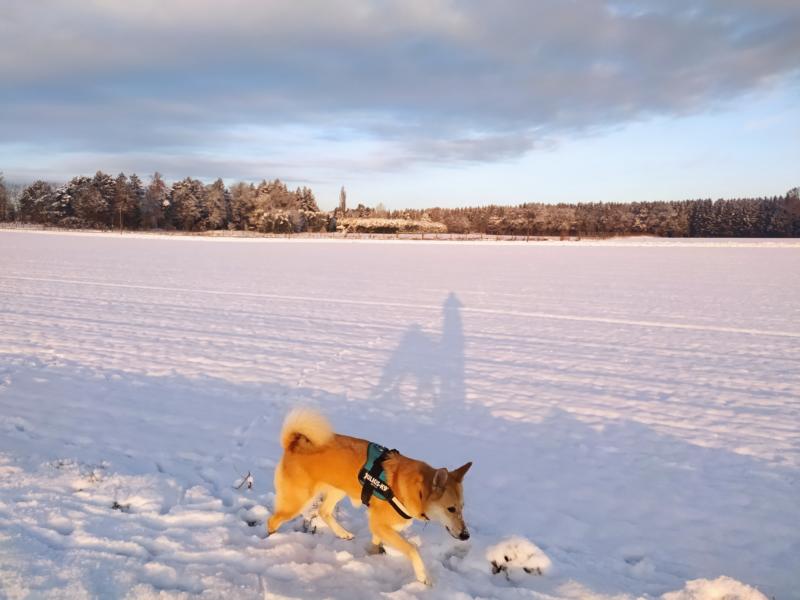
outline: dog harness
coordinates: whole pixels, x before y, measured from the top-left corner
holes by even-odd
[[[362,487],[361,499],[363,505],[368,506],[373,495],[380,499],[388,502],[400,516],[406,519],[411,519],[408,509],[397,499],[386,480],[386,473],[383,467],[383,461],[398,450],[390,450],[378,444],[369,442],[367,449],[367,458],[358,475],[358,480]]]

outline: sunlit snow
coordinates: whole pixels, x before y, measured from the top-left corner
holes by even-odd
[[[0,596],[11,598],[159,597],[250,598],[636,598],[797,598],[800,574],[800,244],[794,241],[483,243],[252,240],[0,231]],[[410,564],[399,554],[367,555],[369,536],[363,511],[342,502],[339,519],[357,538],[339,541],[319,522],[313,536],[297,520],[268,538],[263,527],[273,503],[272,474],[280,453],[277,433],[287,409],[301,404],[317,407],[340,432],[367,438],[439,467],[475,462],[465,481],[465,515],[473,536],[467,543],[454,540],[436,524],[415,524],[410,531],[435,582],[431,590],[414,581]],[[517,565],[494,574],[490,558],[507,554]],[[542,574],[515,568],[534,559]]]

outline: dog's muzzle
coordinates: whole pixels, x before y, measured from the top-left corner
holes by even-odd
[[[447,529],[448,533],[454,538],[464,541],[470,539],[470,534],[468,529],[464,528],[461,532],[457,534],[452,531],[448,526]]]

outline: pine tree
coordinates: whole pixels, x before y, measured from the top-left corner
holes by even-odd
[[[165,223],[165,209],[169,206],[168,189],[160,173],[155,172],[152,177],[151,181],[145,191],[141,205],[141,219],[142,227],[146,229],[154,229],[164,227]]]
[[[222,179],[218,179],[213,183],[206,187],[206,211],[208,215],[207,220],[206,228],[214,230],[226,228],[230,220],[231,206],[231,196],[226,188]]]
[[[22,222],[42,223],[46,223],[46,216],[47,208],[51,201],[54,191],[50,184],[42,180],[38,180],[23,190],[20,197],[19,204],[19,212]]]
[[[128,193],[130,201],[130,207],[127,213],[126,224],[129,228],[138,229],[141,225],[142,213],[142,209],[144,202],[145,191],[141,179],[135,173],[130,176],[128,183]]]
[[[699,200],[694,201],[689,217],[689,233],[690,237],[706,237],[710,235],[713,229],[714,223],[714,209],[713,202],[709,199]]]
[[[101,171],[97,171],[92,181],[92,187],[97,193],[91,194],[90,203],[94,211],[93,221],[95,226],[108,226],[113,228],[114,216],[114,204],[116,192],[116,185],[114,180],[110,175],[106,174]]]
[[[71,189],[69,184],[65,184],[55,190],[48,204],[45,209],[46,217],[46,222],[54,224],[59,224],[63,226],[82,226],[74,217]]]
[[[115,220],[120,232],[126,225],[130,225],[126,221],[126,217],[131,209],[133,203],[130,196],[129,183],[127,178],[124,173],[120,173],[115,180],[115,189],[113,205],[114,209],[114,213],[111,217]]]
[[[775,199],[773,203],[774,209],[770,224],[770,229],[773,235],[791,237],[800,236],[800,197],[791,189],[785,196]]]
[[[109,206],[99,190],[95,186],[91,185],[80,191],[82,192],[75,200],[75,205],[74,205],[76,217],[83,221],[87,226],[94,227],[108,227]]]
[[[314,212],[320,212],[314,195],[311,189],[307,187],[297,188],[295,194],[298,200],[298,208],[305,211]]]
[[[95,224],[86,222],[83,217],[83,194],[87,193],[91,186],[91,179],[84,176],[79,176],[74,178],[55,192],[56,198],[54,202],[56,206],[54,212],[62,213],[61,224],[65,226],[76,227],[84,227]]]
[[[187,231],[203,230],[207,222],[205,199],[206,192],[202,182],[187,177],[183,180],[174,183],[171,192],[170,216],[172,217],[173,225],[180,229]]]
[[[10,221],[13,213],[11,205],[10,195],[7,189],[2,172],[0,172],[0,222]]]
[[[230,191],[231,224],[235,229],[244,230],[248,230],[254,226],[250,221],[250,216],[253,211],[255,204],[256,190],[254,185],[241,182],[233,185]]]

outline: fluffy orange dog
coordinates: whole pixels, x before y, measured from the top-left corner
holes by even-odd
[[[362,487],[358,477],[367,457],[368,441],[334,433],[328,421],[316,411],[297,408],[286,417],[281,433],[284,454],[275,471],[276,502],[274,511],[267,523],[268,533],[272,534],[286,521],[295,518],[313,498],[322,493],[323,499],[319,509],[319,515],[337,536],[344,539],[352,539],[353,535],[342,527],[333,516],[335,505],[347,495],[355,506],[361,505]],[[435,469],[423,462],[408,458],[392,451],[382,463],[387,483],[400,505],[410,518],[405,518],[386,500],[373,497],[367,508],[372,540],[371,552],[382,552],[382,543],[399,550],[411,561],[418,581],[429,585],[429,579],[417,548],[398,533],[415,519],[434,520],[441,523],[454,538],[465,540],[470,537],[462,515],[463,503],[462,480],[472,463],[468,463],[453,471],[443,468]]]

